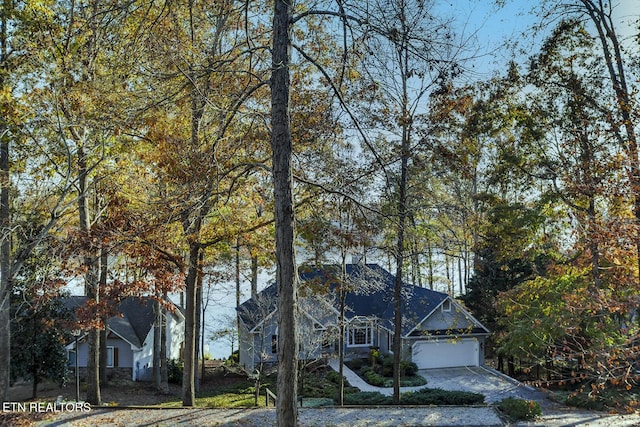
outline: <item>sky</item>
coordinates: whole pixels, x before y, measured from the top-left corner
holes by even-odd
[[[551,28],[547,28],[547,32],[534,34],[529,30],[540,21],[539,12],[541,8],[542,0],[504,0],[501,7],[497,5],[495,0],[457,0],[437,1],[439,11],[453,19],[461,40],[476,46],[468,53],[475,54],[476,58],[470,61],[469,74],[470,79],[482,79],[502,70],[515,53],[515,60],[522,65],[530,55],[536,52]],[[633,41],[634,25],[637,30],[637,21],[640,17],[640,0],[614,0],[614,19],[618,25],[618,37],[629,44]]]

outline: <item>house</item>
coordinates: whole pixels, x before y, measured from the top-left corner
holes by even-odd
[[[403,359],[414,361],[420,369],[484,365],[484,341],[490,332],[452,297],[447,294],[403,283],[402,344]],[[344,342],[345,358],[366,357],[373,347],[383,352],[392,353],[394,308],[393,296],[395,276],[376,264],[346,264],[344,301],[346,328]],[[335,266],[325,266],[321,268],[301,269],[300,273],[298,335],[300,342],[299,359],[311,359],[336,356],[338,348],[339,336],[340,301],[338,289],[340,269]],[[253,371],[260,361],[274,364],[277,360],[278,334],[276,308],[277,286],[273,284],[239,306],[238,311],[240,321],[239,352],[240,363],[249,371]]]
[[[119,314],[110,318],[106,321],[107,350],[106,365],[108,377],[129,378],[135,381],[147,381],[152,379],[154,338],[154,324],[157,318],[154,308],[154,300],[149,297],[128,297],[119,303],[116,310]],[[172,359],[180,358],[184,339],[184,314],[175,306],[169,302],[174,310],[167,310],[166,320],[167,358]],[[88,344],[85,332],[77,339],[77,359],[76,357],[76,340],[66,344],[71,370],[75,367],[76,359],[81,372],[85,370],[87,365]],[[64,299],[68,308],[74,309],[84,304],[87,298],[83,296],[75,296]]]

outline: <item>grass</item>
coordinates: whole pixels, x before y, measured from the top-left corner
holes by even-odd
[[[219,387],[209,390],[205,390],[198,393],[195,400],[195,407],[212,408],[251,408],[256,407],[255,402],[255,389],[253,381],[245,380],[231,386]],[[182,400],[178,398],[154,406],[168,408],[177,408],[182,407]],[[261,394],[258,400],[258,407],[265,407],[264,389],[261,389]],[[271,383],[267,382],[263,387],[271,387]],[[269,403],[273,406],[273,401]]]

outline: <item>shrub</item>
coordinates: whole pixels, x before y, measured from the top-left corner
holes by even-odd
[[[335,384],[340,384],[340,373],[332,370],[326,373],[326,379],[331,382]],[[345,378],[345,382],[346,384],[346,380]]]
[[[357,392],[357,393],[344,394],[344,403],[348,405],[388,405],[392,403],[392,397],[385,396],[378,392]]]
[[[393,375],[393,356],[386,354],[383,359],[382,362],[382,375],[386,377],[392,377]]]
[[[369,352],[369,362],[372,367],[374,367],[378,365],[382,359],[382,356],[378,348],[371,348]]]
[[[236,350],[228,357],[227,362],[226,364],[235,365],[237,365],[239,362],[239,352],[240,351]]]
[[[400,383],[401,387],[413,387],[422,386],[427,384],[427,380],[423,377],[419,375],[414,375],[412,376],[403,377],[400,379]],[[391,385],[389,386],[392,386],[392,382],[393,380],[391,378]]]
[[[532,420],[538,417],[542,414],[541,408],[538,402],[529,400],[510,398],[506,398],[498,403],[498,408],[508,417],[512,420]]]
[[[183,373],[184,365],[182,360],[178,359],[170,359],[167,364],[168,378],[169,383],[181,384],[183,380]]]
[[[381,375],[377,373],[370,368],[366,366],[361,372],[362,377],[364,378],[366,382],[372,385],[380,387],[387,387],[386,383],[387,379]]]
[[[607,409],[606,400],[601,396],[599,394],[591,395],[581,392],[576,392],[568,395],[565,402],[567,406],[571,406],[585,409],[602,411]]]
[[[458,391],[450,391],[439,389],[432,389],[427,388],[412,392],[402,393],[401,401],[403,404],[420,405],[478,405],[484,403],[484,395],[477,393]]]
[[[400,363],[400,368],[401,376],[412,376],[416,374],[418,370],[417,366],[414,362],[403,360]]]
[[[346,362],[347,365],[350,369],[355,370],[355,371],[360,370],[363,365],[363,361],[360,359],[355,358],[357,359],[353,359],[350,361]]]
[[[405,360],[400,360],[400,374],[402,377],[407,376],[412,376],[416,374],[418,370],[417,365],[413,362]],[[388,377],[393,377],[393,355],[386,354],[382,360],[382,368],[381,372],[383,376]]]

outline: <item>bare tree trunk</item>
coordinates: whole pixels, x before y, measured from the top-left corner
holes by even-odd
[[[9,386],[10,374],[10,282],[11,269],[10,246],[10,227],[9,194],[10,190],[9,169],[9,143],[6,126],[3,122],[0,138],[0,234],[0,285],[0,403],[5,402]],[[6,19],[3,14],[2,23],[2,42],[3,46],[6,36],[5,29]],[[2,54],[4,57],[4,45]]]
[[[196,285],[196,311],[195,334],[195,347],[194,360],[195,372],[194,384],[196,393],[200,391],[200,371],[198,370],[200,359],[203,356],[200,352],[200,336],[202,328],[202,322],[203,320],[201,314],[202,307],[203,267],[204,254],[201,249],[198,259],[198,267]]]
[[[85,293],[89,299],[99,302],[99,254],[90,242],[91,236],[91,229],[87,199],[87,184],[88,176],[87,157],[82,142],[78,140],[77,154],[78,158],[78,204],[80,229],[88,244],[83,259],[83,264],[86,269],[85,278]],[[87,390],[86,399],[91,405],[101,405],[100,380],[100,331],[94,327],[88,333],[87,379]]]
[[[162,311],[160,302],[156,299],[153,303],[153,309],[155,316],[154,327],[153,331],[154,335],[153,358],[153,376],[156,389],[161,390],[161,375],[160,371],[161,363],[161,355],[160,357],[161,349]],[[157,293],[155,297],[158,297]]]
[[[393,402],[397,405],[400,401],[400,363],[402,356],[401,352],[402,322],[402,312],[403,302],[402,297],[403,269],[405,254],[405,236],[408,213],[407,202],[408,166],[410,152],[411,126],[411,114],[408,107],[408,80],[410,72],[408,62],[409,57],[407,33],[403,27],[401,37],[396,46],[398,58],[398,65],[400,70],[402,85],[402,118],[401,122],[402,136],[400,151],[400,175],[398,185],[397,218],[396,272],[394,288],[394,326],[393,349],[394,353],[393,362]]]
[[[160,391],[164,394],[168,394],[169,392],[168,376],[167,355],[167,313],[165,309],[162,309],[162,318],[160,336],[160,363],[161,361],[160,370]],[[167,298],[167,293],[165,292],[163,296],[166,301]]]
[[[183,363],[184,361],[183,376],[183,406],[195,406],[195,370],[194,361],[196,350],[196,329],[195,325],[196,319],[196,293],[198,262],[200,247],[197,242],[190,242],[188,270],[185,289],[185,329]]]
[[[289,107],[290,76],[289,72],[290,56],[290,27],[291,9],[290,2],[283,0],[275,0],[274,10],[271,89],[272,113],[271,121],[272,129],[272,154],[276,231],[277,284],[279,292],[277,305],[279,338],[278,347],[277,414],[277,423],[279,427],[296,426],[298,418],[296,402],[297,398],[297,358],[298,350],[296,333],[297,289],[297,270],[295,262],[294,239],[294,217],[292,171],[292,142]]]
[[[205,318],[207,305],[204,300],[204,289],[203,285],[204,271],[204,254],[201,252],[200,259],[200,267],[198,296],[199,295],[198,301],[199,305],[199,323],[200,357],[202,360],[201,369],[197,385],[199,388],[200,382],[204,379],[206,370],[205,361],[205,325],[206,323]],[[209,294],[207,294],[208,299]]]
[[[100,381],[102,385],[106,385],[108,380],[107,375],[107,334],[106,323],[107,319],[103,317],[102,319],[104,327],[100,332],[100,354],[99,371]],[[104,246],[101,248],[100,259],[100,264],[99,289],[106,289],[108,269],[107,263],[108,255],[106,248]]]
[[[11,245],[10,195],[9,128],[5,118],[0,116],[0,245],[0,403],[5,402],[10,382],[10,342],[11,338],[10,327]],[[3,70],[6,70],[8,58],[8,37],[7,28],[9,16],[12,10],[12,5],[4,0],[2,7],[2,12],[0,24],[0,60]],[[0,78],[0,88],[4,88],[5,83],[4,71]]]

